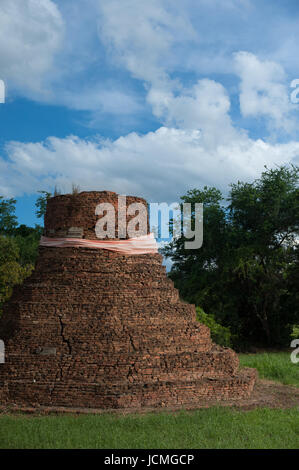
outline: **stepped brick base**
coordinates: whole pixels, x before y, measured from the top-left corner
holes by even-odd
[[[161,254],[125,255],[100,249],[39,247],[39,256],[35,270],[22,286],[15,288],[12,298],[6,305],[0,323],[0,338],[4,340],[6,362],[0,365],[0,405],[38,406],[108,408],[135,408],[195,404],[200,400],[236,400],[249,396],[253,389],[256,377],[255,369],[238,370],[238,357],[231,349],[220,347],[212,343],[209,329],[195,320],[195,307],[180,300],[171,280],[167,278]],[[116,193],[93,192],[77,194],[73,212],[74,199],[70,196],[57,196],[48,203],[45,232],[47,236],[57,237],[57,232],[66,234],[71,227],[83,227],[82,237],[90,238],[95,224],[94,209],[99,200],[112,200],[116,206],[117,197]]]

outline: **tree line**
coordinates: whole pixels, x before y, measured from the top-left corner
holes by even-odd
[[[19,225],[15,214],[16,206],[16,200],[13,198],[6,199],[0,195],[0,315],[3,303],[10,298],[14,286],[22,283],[32,272],[37,258],[39,241],[43,231],[43,226],[36,224],[34,228],[23,224]],[[37,198],[36,205],[36,214],[38,218],[43,218],[46,208],[46,203],[51,194],[45,191],[40,191],[41,195]]]
[[[244,349],[250,345],[289,346],[292,331],[299,323],[299,166],[290,165],[264,170],[260,177],[252,182],[239,182],[231,184],[228,196],[225,198],[220,190],[214,187],[207,187],[189,190],[181,199],[182,203],[203,203],[203,246],[197,250],[185,250],[184,245],[184,237],[174,240],[162,250],[164,255],[172,259],[173,265],[169,274],[183,299],[200,307],[206,313],[212,315],[219,324],[230,329],[234,348]]]

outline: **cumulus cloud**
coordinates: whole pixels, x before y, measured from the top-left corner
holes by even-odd
[[[188,16],[188,9],[178,9],[174,3],[167,0],[152,0],[148,2],[141,2],[137,0],[100,0],[98,6],[100,15],[99,22],[99,36],[105,44],[113,58],[130,71],[134,77],[152,83],[165,82],[168,78],[166,71],[171,65],[175,51],[174,47],[177,42],[181,44],[195,37],[195,32]]]
[[[105,72],[106,65],[100,46],[97,30],[97,0],[79,0],[75,2],[48,0],[0,0],[0,78],[6,82],[8,97],[23,96],[45,104],[54,104],[76,110],[91,111],[90,121],[96,119],[99,114],[138,114],[141,110],[140,99],[132,90],[112,73]]]
[[[259,175],[265,165],[284,164],[298,161],[299,149],[299,142],[290,142],[286,144],[270,144],[260,140],[255,141],[245,137],[209,148],[205,146],[200,131],[162,127],[156,131],[141,135],[131,133],[114,141],[108,140],[89,141],[72,136],[62,139],[51,137],[44,142],[34,143],[11,142],[7,146],[8,160],[0,159],[0,194],[14,196],[42,189],[52,190],[55,184],[65,191],[69,191],[72,182],[78,183],[82,190],[100,190],[107,189],[126,194],[144,195],[150,201],[176,201],[189,187],[198,187],[204,184],[215,185],[225,190],[232,180],[253,178]]]
[[[7,82],[10,88],[16,88],[24,93],[32,92],[37,93],[42,92],[42,83],[48,73],[52,69],[54,55],[62,45],[64,24],[60,13],[55,3],[50,0],[1,0],[0,5],[0,70],[1,78]]]
[[[142,96],[160,123],[158,130],[140,135],[133,132],[113,140],[97,138],[89,140],[71,136],[64,138],[50,137],[42,142],[10,142],[6,144],[5,153],[0,160],[0,194],[17,196],[43,189],[51,190],[56,185],[68,192],[73,181],[83,189],[108,189],[127,194],[145,195],[149,200],[174,201],[188,189],[206,184],[215,185],[225,190],[230,182],[240,179],[250,179],[259,175],[265,165],[270,166],[298,162],[299,143],[292,139],[287,143],[271,142],[250,138],[247,131],[236,126],[231,115],[231,101],[228,88],[201,72],[185,81],[180,75],[180,62],[191,43],[198,44],[202,39],[203,33],[195,29],[191,20],[190,7],[208,5],[205,0],[186,2],[186,8],[170,0],[152,0],[148,3],[137,0],[80,0],[80,5],[94,6],[87,14],[82,10],[83,24],[89,24],[93,12],[97,22],[97,35],[100,59],[97,58],[93,34],[84,36],[84,48],[80,43],[81,34],[75,35],[69,19],[66,29],[68,38],[74,37],[74,45],[67,44],[55,67],[73,56],[74,47],[78,49],[75,62],[74,73],[78,78],[87,77],[90,63],[105,60],[111,64],[111,73],[125,72],[136,81],[145,85],[143,94],[139,91],[140,99],[127,92],[116,81],[112,87],[105,75],[90,85],[90,81],[74,80],[68,88],[68,70],[61,72],[56,100],[70,107],[123,115],[140,112]],[[230,54],[230,71],[240,78],[240,107],[242,116],[265,119],[270,131],[281,129],[291,133],[295,128],[294,107],[288,101],[285,72],[282,66],[272,60],[266,61],[251,52],[239,52],[234,55]],[[43,49],[36,49],[37,63],[30,69],[38,85],[59,45],[63,27],[60,13],[51,0],[23,0],[30,19],[33,14],[32,7],[36,2],[44,7],[44,17],[38,8],[35,14],[48,25],[38,42],[35,35],[26,37],[36,25],[33,19],[29,33],[23,24],[26,45],[33,43],[30,53],[37,47],[48,47],[51,54],[40,63]],[[61,2],[64,16],[80,22],[80,8],[75,3]],[[229,13],[247,6],[250,2],[233,0],[220,3]],[[22,5],[15,0],[3,0],[0,9],[9,11],[9,5]],[[222,71],[227,63],[223,53],[220,64]],[[23,83],[31,84],[28,70],[28,78]],[[88,58],[84,57],[84,50],[88,50]],[[104,45],[105,55],[99,45]],[[93,46],[93,54],[87,46]],[[10,70],[6,59],[6,71]],[[214,0],[214,6],[221,6]]]
[[[230,108],[230,100],[227,92],[221,84],[209,79],[202,79],[190,88],[182,89],[180,93],[176,95],[172,92],[159,89],[154,87],[150,89],[147,99],[153,108],[153,113],[161,120],[170,127],[174,126],[181,129],[188,129],[201,130],[203,144],[208,147],[216,146],[220,143],[228,142],[233,139],[240,136],[234,128],[229,114]]]
[[[204,42],[207,51],[212,38],[207,32],[207,38],[203,37],[200,29],[196,30],[191,22],[190,5],[195,9],[211,14],[211,8],[237,12],[241,9],[250,9],[252,3],[239,0],[229,0],[221,3],[221,8],[216,0],[210,3],[200,0],[196,6],[191,0],[184,9],[166,0],[154,0],[145,4],[141,3],[137,0],[104,0],[98,3],[100,12],[99,29],[100,38],[109,50],[111,60],[126,68],[134,77],[144,82],[146,90],[146,100],[152,107],[153,114],[165,125],[174,125],[179,128],[199,128],[211,126],[221,128],[228,138],[233,137],[234,131],[228,115],[229,100],[223,86],[208,79],[202,79],[187,87],[182,84],[180,78],[171,72],[181,69],[179,61]],[[289,99],[289,85],[286,74],[282,66],[274,61],[262,60],[251,52],[241,51],[226,57],[222,49],[217,52],[215,60],[222,71],[228,70],[240,77],[240,109],[243,117],[263,118],[272,136],[283,132],[291,134],[297,130],[296,109]],[[188,63],[196,70],[192,61]],[[199,59],[200,64],[204,65],[203,61]]]
[[[246,117],[256,117],[260,116],[268,118],[269,128],[280,129],[289,132],[293,132],[297,123],[293,113],[298,110],[294,105],[290,103],[288,86],[285,72],[282,66],[275,62],[267,60],[263,61],[251,53],[242,51],[235,54],[235,70],[241,79],[240,90],[240,107],[242,114]]]
[[[14,88],[33,99],[75,109],[107,114],[135,114],[147,110],[148,95],[171,94],[187,97],[194,92],[193,84],[187,91],[178,77],[181,71],[207,76],[211,73],[227,73],[233,71],[232,51],[236,49],[237,43],[243,44],[244,21],[248,22],[247,14],[251,15],[251,22],[260,24],[254,6],[256,2],[247,0],[188,0],[182,3],[169,0],[152,0],[146,3],[135,0],[79,0],[75,2],[48,0],[2,0],[0,4],[0,74],[8,83],[8,91]],[[235,71],[242,79],[241,108],[245,116],[258,115],[270,120],[275,127],[283,113],[283,126],[286,131],[292,128],[291,119],[286,116],[288,112],[284,84],[272,75],[269,79],[272,92],[265,91],[266,83],[260,88],[254,81],[254,72],[248,80],[248,74],[254,69],[259,73],[262,66],[275,74],[279,68],[260,61],[254,56],[238,54],[235,61]],[[139,88],[137,93],[132,78],[145,83],[144,95]],[[273,40],[272,21],[270,17],[265,28]],[[254,34],[249,34],[250,40],[254,42]],[[223,36],[227,37],[227,43],[223,44]],[[279,43],[281,48],[287,40]],[[172,100],[178,107],[180,102]]]

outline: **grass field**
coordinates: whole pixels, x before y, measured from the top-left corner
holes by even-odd
[[[249,411],[214,407],[214,408],[186,412],[170,413],[165,412],[142,415],[116,415],[112,414],[94,415],[52,415],[48,416],[6,415],[0,416],[0,448],[20,449],[29,448],[42,449],[77,448],[126,449],[153,449],[204,448],[214,449],[261,448],[265,449],[284,448],[299,448],[299,407],[285,410],[277,409],[257,409]],[[241,365],[257,367],[261,377],[299,386],[299,364],[292,364],[288,353],[240,355]]]
[[[7,448],[105,448],[110,449],[131,448],[156,449],[179,448],[214,448],[299,448],[299,410],[273,410],[267,409],[255,410],[247,412],[235,411],[223,408],[212,408],[192,412],[166,413],[127,416],[107,415],[55,416],[38,417],[18,416],[2,416],[0,420],[0,448]]]
[[[277,381],[286,385],[295,385],[299,387],[299,363],[295,364],[290,361],[290,353],[286,352],[278,352],[276,353],[241,354],[239,355],[240,361],[240,365],[244,367],[245,366],[256,368],[259,374],[259,377]]]

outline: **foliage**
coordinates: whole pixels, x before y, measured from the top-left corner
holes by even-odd
[[[292,328],[291,336],[290,334],[292,340],[297,339],[299,339],[299,325],[293,325]]]
[[[13,239],[6,236],[0,235],[0,310],[2,304],[11,297],[12,290],[15,285],[20,284],[24,281],[24,279],[30,275],[34,267],[30,264],[23,266],[19,263],[19,249],[16,242]]]
[[[14,229],[16,228],[17,224],[17,219],[15,215],[15,208],[16,200],[12,198],[10,199],[4,199],[1,195],[0,197],[0,234],[11,234]]]
[[[50,192],[44,191],[37,191],[42,195],[38,197],[36,202],[35,205],[37,209],[36,210],[36,216],[39,218],[43,218],[46,212],[46,208],[48,199],[52,196]],[[56,189],[55,187],[55,191],[57,191]]]
[[[0,314],[3,303],[8,300],[12,293],[13,287],[22,283],[26,277],[30,275],[33,269],[37,255],[39,241],[43,228],[37,225],[34,228],[23,225],[17,226],[17,219],[15,215],[15,207],[16,201],[13,199],[5,199],[0,196]]]
[[[80,192],[80,186],[75,184],[76,183],[72,183],[72,194],[73,196],[77,196]]]
[[[202,323],[209,327],[211,332],[211,337],[214,342],[222,346],[229,347],[231,346],[231,333],[229,328],[223,326],[216,322],[215,317],[211,314],[206,314],[201,307],[196,307],[197,320]]]
[[[26,264],[30,264],[34,265],[37,259],[39,242],[43,229],[41,226],[37,225],[33,228],[25,225],[21,225],[13,231],[13,237],[19,248],[19,261],[22,266],[25,266]]]
[[[294,166],[288,167],[283,166],[275,169],[265,169],[260,178],[251,183],[241,182],[231,185],[229,196],[226,202],[217,188],[192,189],[180,199],[184,202],[204,204],[204,245],[198,250],[185,250],[184,245],[184,237],[174,240],[162,252],[174,261],[170,276],[184,299],[203,307],[206,312],[215,312],[215,320],[225,326],[230,326],[234,338],[238,338],[234,345],[240,347],[251,344],[284,345],[289,344],[291,329],[290,325],[298,323],[299,261],[298,239],[299,235],[299,168]]]

